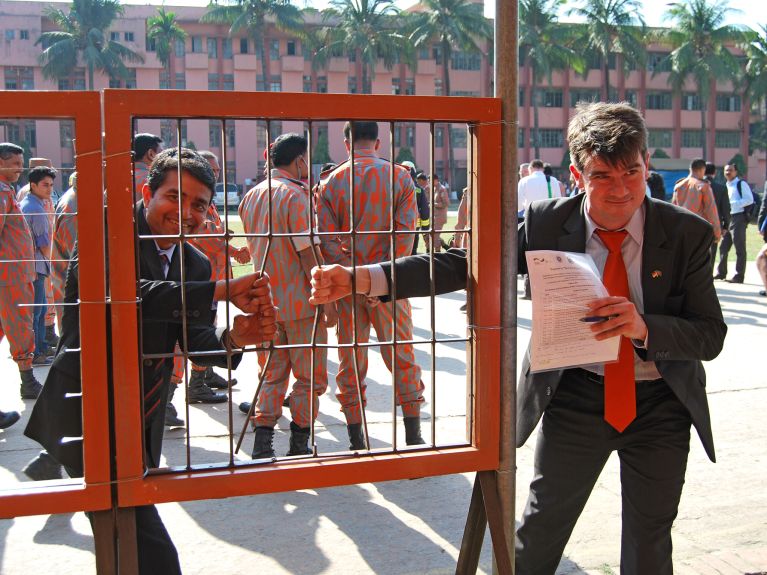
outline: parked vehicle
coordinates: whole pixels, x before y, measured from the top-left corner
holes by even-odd
[[[237,185],[230,183],[226,184],[226,203],[230,208],[234,208],[238,207],[240,202],[239,189]],[[225,206],[224,185],[223,183],[217,183],[215,188],[214,203],[218,208],[222,208]]]

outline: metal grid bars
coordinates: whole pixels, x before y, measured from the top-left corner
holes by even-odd
[[[78,185],[77,231],[79,235],[79,299],[68,304],[56,303],[59,310],[66,304],[79,315],[79,340],[83,345],[60,349],[59,354],[80,355],[81,393],[70,394],[68,401],[82,403],[82,437],[68,437],[63,440],[83,447],[84,478],[19,484],[0,486],[0,518],[47,513],[106,510],[111,506],[110,441],[107,375],[107,305],[105,276],[101,122],[99,94],[90,92],[59,93],[27,92],[22,99],[15,93],[0,92],[0,107],[15,120],[36,121],[47,129],[59,122],[67,123],[69,138],[73,120],[76,137],[75,168],[80,174]],[[66,260],[53,257],[53,264],[67,264]],[[18,376],[8,373],[7,383],[14,382]],[[3,267],[12,263],[7,260],[0,263]],[[43,373],[38,370],[37,377],[41,380]],[[25,409],[31,409],[33,404],[28,402]],[[66,191],[66,178],[61,184]]]
[[[360,97],[341,95],[180,93],[164,91],[159,99],[154,92],[107,90],[104,94],[108,200],[110,275],[113,338],[121,344],[114,348],[115,414],[118,496],[120,505],[240,495],[495,468],[498,459],[499,327],[499,204],[500,104],[491,99]],[[191,340],[197,312],[192,286],[199,279],[185,243],[211,238],[224,242],[226,300],[244,270],[232,268],[229,256],[244,240],[249,246],[255,272],[270,272],[274,292],[286,274],[272,259],[283,243],[308,247],[312,264],[342,263],[354,269],[371,262],[365,247],[376,239],[385,248],[383,260],[393,262],[397,256],[406,255],[416,234],[423,234],[432,246],[439,245],[440,231],[432,222],[423,230],[404,224],[395,190],[401,188],[405,170],[384,159],[385,194],[359,195],[366,182],[359,168],[369,155],[362,143],[349,136],[349,158],[330,175],[346,192],[347,222],[328,227],[317,214],[328,211],[332,185],[308,169],[308,189],[281,172],[266,153],[264,180],[248,193],[266,195],[262,227],[245,225],[242,232],[228,210],[227,126],[234,122],[256,125],[269,143],[283,132],[305,132],[309,143],[305,163],[311,167],[317,123],[339,123],[373,121],[387,128],[389,159],[395,152],[393,133],[403,121],[426,123],[431,140],[430,173],[435,174],[435,124],[467,125],[471,224],[463,232],[470,238],[469,337],[442,336],[436,300],[433,248],[428,254],[430,271],[429,326],[424,335],[403,334],[398,322],[411,311],[407,304],[376,304],[390,309],[387,327],[376,342],[357,332],[373,304],[361,296],[347,298],[352,329],[349,338],[330,344],[320,335],[326,329],[319,308],[306,315],[307,337],[298,343],[282,341],[244,348],[243,363],[259,358],[259,377],[248,415],[241,428],[233,416],[233,390],[228,388],[227,417],[228,461],[208,461],[192,427],[198,413],[186,404],[185,459],[160,468],[160,460],[152,461],[153,446],[144,444],[143,415],[165,404],[151,396],[152,382],[144,381],[142,395],[137,384],[150,373],[146,366],[180,356],[184,365],[184,385],[190,394],[187,362],[225,355],[228,380],[240,358],[230,350],[196,350]],[[177,225],[185,219],[180,199],[175,214],[175,230],[134,227],[133,187],[129,152],[133,137],[144,123],[162,120],[174,122],[175,144],[187,140],[185,132],[195,121],[219,121],[224,195],[223,230],[209,233]],[[308,352],[308,405],[309,452],[304,456],[250,461],[237,454],[261,393],[270,367],[278,354],[292,354],[300,350]],[[142,246],[149,242],[176,246],[181,299],[179,314],[181,347],[173,353],[159,353],[145,346],[148,330],[135,310]],[[319,410],[318,366],[329,350],[337,350],[351,367],[351,390],[341,404],[347,422],[361,425],[363,449],[318,450],[314,416]],[[420,346],[429,349],[431,417],[427,444],[405,447],[398,435],[398,405],[402,403],[398,352]],[[438,353],[441,346],[468,346],[467,437],[465,441],[439,442],[436,420]],[[391,366],[391,445],[371,444],[367,417],[364,354],[376,347]],[[281,186],[305,190],[303,226],[285,230],[278,226]],[[360,225],[360,217],[378,204],[386,206],[384,220],[375,226]],[[184,198],[191,183],[179,171],[176,177],[177,198]],[[343,258],[335,260],[324,244],[333,241]],[[223,326],[232,327],[229,305],[224,305]],[[396,299],[396,266],[392,266],[392,297]],[[413,195],[407,199],[411,223],[415,208]],[[287,121],[301,128],[274,130]],[[410,398],[417,415],[421,396]],[[434,185],[422,192],[436,199]],[[352,289],[356,291],[356,274],[352,274]],[[142,221],[137,207],[134,220]]]

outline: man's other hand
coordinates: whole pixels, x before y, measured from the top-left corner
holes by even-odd
[[[276,315],[276,311],[274,307],[270,306],[265,308],[257,313],[249,315],[238,315],[234,317],[232,328],[229,332],[229,339],[232,345],[236,347],[243,347],[247,345],[256,345],[270,341],[274,338],[277,330]]]
[[[251,273],[229,281],[228,299],[238,308],[244,312],[252,314],[261,311],[264,307],[273,308],[268,274]],[[214,301],[222,301],[227,299],[226,280],[216,282]]]
[[[240,264],[245,264],[249,263],[251,259],[250,254],[248,248],[244,246],[238,249],[234,250],[233,256],[236,262]]]
[[[325,266],[312,268],[311,291],[310,303],[316,306],[332,302],[352,294],[352,273],[350,268],[334,264]]]

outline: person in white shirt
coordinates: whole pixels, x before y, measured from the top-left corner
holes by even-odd
[[[721,280],[726,279],[728,254],[732,246],[735,245],[736,258],[735,275],[727,281],[731,283],[743,283],[747,258],[746,249],[746,228],[748,221],[747,210],[754,202],[753,194],[747,182],[739,178],[736,164],[727,164],[724,169],[724,174],[727,180],[726,184],[729,196],[731,217],[729,228],[723,235],[719,250],[720,258],[715,279]]]
[[[546,176],[544,173],[544,164],[540,159],[535,159],[530,164],[530,175],[521,179],[518,185],[518,210],[524,218],[524,213],[532,201],[543,199],[558,198],[562,196],[558,180],[552,176]]]

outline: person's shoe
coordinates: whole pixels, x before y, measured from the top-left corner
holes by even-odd
[[[289,450],[286,455],[288,456],[307,455],[312,455],[312,450],[308,447],[308,442],[310,438],[310,428],[302,428],[293,422],[291,421],[290,426],[291,432],[289,444]]]
[[[164,419],[164,425],[167,427],[183,427],[185,424],[184,420],[179,417],[176,408],[172,403],[172,401],[177,385],[171,383],[169,387],[168,397]]]
[[[48,345],[55,350],[58,345],[60,338],[56,334],[54,324],[46,326],[46,331],[45,340]]]
[[[465,312],[467,311],[467,303],[464,303],[459,309],[460,311]]]
[[[227,401],[227,395],[223,393],[219,393],[215,392],[206,385],[204,381],[204,372],[193,371],[189,381],[188,399],[189,403],[222,403]]]
[[[760,290],[759,293],[760,296],[767,296],[767,291],[765,290]]]
[[[366,449],[363,431],[361,422],[354,424],[348,424],[347,429],[350,442],[349,450],[358,451]]]
[[[39,455],[25,466],[22,471],[28,478],[34,481],[38,481],[58,479],[62,478],[62,465],[45,451],[41,451]]]
[[[5,429],[15,424],[20,418],[20,414],[16,411],[4,412],[0,411],[0,429]]]
[[[204,372],[204,383],[209,387],[213,389],[226,389],[237,384],[237,379],[233,378],[229,381],[225,378],[215,372],[212,367],[208,367]]]
[[[743,276],[736,275],[731,278],[726,280],[728,283],[737,284],[743,284],[744,280]]]
[[[285,407],[289,408],[290,406],[290,394],[286,395],[282,403],[282,406]]]
[[[420,416],[414,416],[412,417],[404,417],[403,419],[405,428],[406,444],[409,445],[421,445],[426,444],[421,435],[420,424]]]
[[[45,351],[40,353],[35,353],[33,357],[32,364],[34,366],[48,366],[52,364],[53,360],[51,356],[46,355]]]
[[[35,377],[32,369],[26,370],[20,371],[21,380],[20,391],[20,395],[22,399],[37,399],[43,387]]]
[[[254,448],[253,446],[252,457],[254,459],[270,459],[276,457],[273,447],[274,428],[262,426],[258,426],[255,431]]]
[[[725,280],[726,278],[725,274],[719,273],[713,276],[713,279],[716,280]]]
[[[238,408],[242,413],[247,415],[250,411],[251,406],[251,402],[243,402],[239,403]]]

